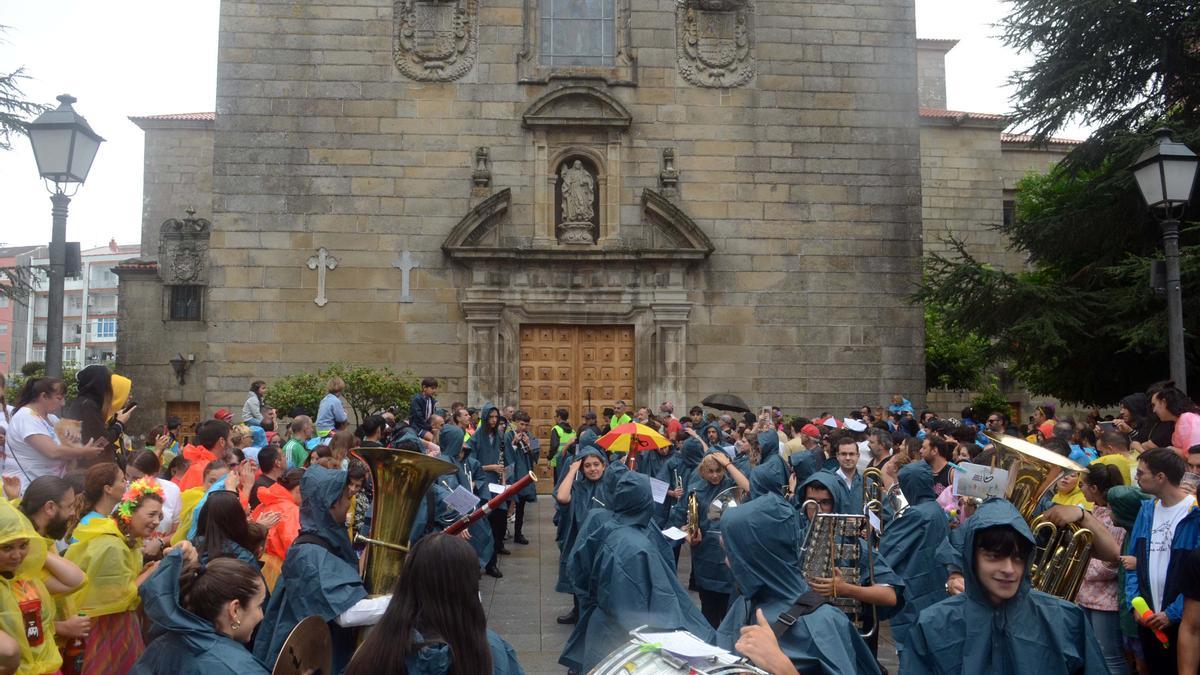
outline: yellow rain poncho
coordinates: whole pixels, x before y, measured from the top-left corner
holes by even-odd
[[[80,567],[87,576],[87,583],[69,598],[83,615],[94,617],[125,612],[138,608],[139,600],[136,579],[142,568],[143,562],[140,547],[130,547],[113,518],[98,518],[78,527],[73,532],[77,541],[68,548],[65,557]]]
[[[55,602],[42,581],[41,570],[46,560],[46,543],[22,514],[6,501],[0,504],[0,547],[25,538],[28,542],[28,553],[19,567],[12,575],[0,575],[0,629],[17,640],[21,651],[21,663],[17,673],[35,675],[56,672],[61,666],[62,661],[54,637]]]

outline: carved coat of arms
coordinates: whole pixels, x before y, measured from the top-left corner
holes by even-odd
[[[194,210],[189,209],[185,219],[168,219],[161,225],[158,256],[159,264],[159,276],[165,285],[204,285],[207,281],[207,255],[211,230],[211,222],[202,218],[196,218]]]
[[[679,70],[684,79],[695,85],[705,87],[735,87],[749,82],[755,72],[753,53],[753,3],[749,0],[677,0],[676,14],[677,22],[677,58]]]
[[[420,81],[451,81],[461,77],[470,70],[476,59],[478,40],[478,0],[395,0],[394,7],[395,38],[394,43],[394,57],[398,69],[409,78]]]

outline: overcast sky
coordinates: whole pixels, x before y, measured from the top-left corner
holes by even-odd
[[[102,245],[115,238],[121,243],[136,243],[140,237],[143,135],[126,117],[151,114],[210,111],[214,109],[219,1],[125,0],[103,3],[92,0],[4,0],[0,23],[10,27],[0,47],[0,72],[24,66],[31,77],[23,85],[29,99],[53,104],[55,96],[66,91],[77,98],[76,109],[105,138],[88,179],[71,203],[67,239],[81,241],[84,247]],[[1009,111],[1006,78],[1026,60],[1001,46],[994,25],[1007,9],[1003,0],[917,0],[919,37],[960,39],[947,61],[948,104],[951,109],[996,113]],[[0,243],[10,245],[48,242],[51,223],[49,197],[40,181],[27,139],[17,138],[12,151],[0,152]],[[1064,135],[1080,137],[1081,131],[1069,130]]]

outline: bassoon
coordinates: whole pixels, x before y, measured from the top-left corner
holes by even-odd
[[[454,535],[459,533],[494,510],[526,486],[537,481],[536,475],[531,471],[525,476],[509,486],[486,503],[481,507],[456,521],[443,531],[447,534]]]

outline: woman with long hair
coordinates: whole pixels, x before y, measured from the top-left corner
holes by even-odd
[[[99,457],[100,461],[116,461],[128,453],[122,442],[124,429],[137,405],[130,402],[131,381],[126,377],[114,374],[105,366],[97,364],[87,366],[76,373],[77,395],[65,409],[62,417],[80,421],[82,439],[104,439],[104,450]]]
[[[247,563],[256,565],[257,561],[247,519],[247,515],[237,494],[227,490],[218,490],[208,494],[197,519],[197,534],[193,539],[193,543],[198,552],[200,563],[205,564],[222,556],[232,556]]]
[[[62,408],[67,390],[62,380],[51,378],[30,378],[22,387],[13,403],[15,409],[7,426],[3,475],[20,477],[22,491],[34,479],[43,475],[64,476],[70,462],[76,459],[92,458],[103,449],[108,440],[101,438],[82,443],[75,433],[59,435],[59,419],[55,414]]]
[[[556,619],[559,624],[574,624],[578,619],[580,610],[579,599],[575,594],[568,570],[569,556],[589,511],[594,508],[607,506],[608,496],[603,484],[603,478],[608,466],[608,456],[601,450],[592,445],[579,452],[568,468],[567,472],[555,490],[560,531],[558,542],[560,553],[558,579],[555,588],[556,592],[572,594],[573,606],[571,612]]]
[[[199,563],[197,554],[189,542],[182,542],[171,550],[140,590],[145,613],[164,633],[150,644],[129,672],[134,675],[265,675],[268,671],[245,647],[262,619],[266,590],[256,567],[240,560],[218,558],[205,565]]]
[[[85,571],[89,582],[67,600],[93,620],[92,632],[86,644],[82,674],[127,673],[144,649],[141,628],[137,610],[139,606],[138,587],[154,568],[143,569],[142,541],[153,536],[161,520],[163,497],[162,490],[154,479],[146,478],[131,484],[111,516],[93,520],[74,529],[77,542],[69,546],[65,557]]]
[[[379,623],[369,634],[345,671],[347,675],[509,675],[524,673],[511,646],[488,628],[484,611],[479,599],[478,559],[474,549],[459,537],[436,533],[419,540],[410,552],[387,609]]]
[[[1171,439],[1171,447],[1186,460],[1188,448],[1200,443],[1200,416],[1197,412],[1197,407],[1186,393],[1176,387],[1174,381],[1168,381],[1151,396],[1152,411],[1160,421],[1175,423]]]
[[[488,483],[502,485],[508,483],[513,463],[513,449],[510,440],[502,428],[499,411],[490,401],[482,407],[479,426],[476,432],[467,442],[468,454],[476,458],[480,464]],[[487,519],[491,527],[494,545],[492,554],[485,567],[485,572],[498,579],[503,576],[497,567],[498,555],[506,552],[503,542],[507,527],[508,506],[506,502],[488,514]]]

